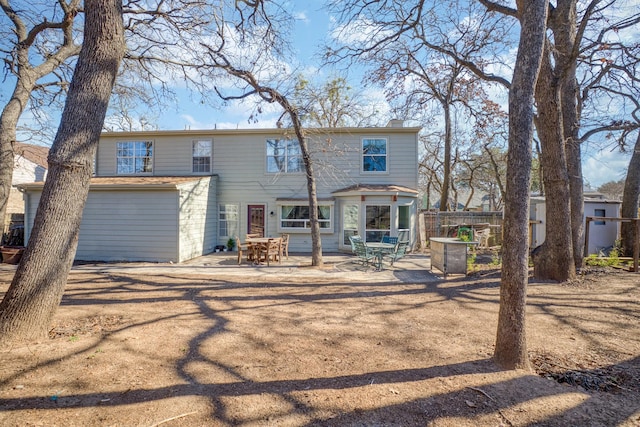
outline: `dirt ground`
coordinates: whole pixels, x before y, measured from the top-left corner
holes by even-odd
[[[530,283],[528,290],[528,345],[534,371],[499,371],[492,362],[499,303],[499,269],[489,266],[467,277],[454,276],[445,281],[425,270],[394,280],[370,280],[360,271],[330,265],[325,268],[344,268],[343,274],[313,274],[313,269],[304,268],[305,274],[252,275],[245,277],[215,268],[194,275],[185,270],[73,270],[48,341],[0,351],[0,426],[538,426],[640,426],[640,275],[614,270],[591,270],[571,284]],[[6,291],[13,271],[0,271],[0,294]]]

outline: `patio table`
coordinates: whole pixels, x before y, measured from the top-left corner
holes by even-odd
[[[382,259],[385,254],[390,253],[394,251],[396,245],[391,243],[372,242],[368,242],[364,245],[376,256],[377,262],[377,269],[382,271]]]
[[[250,255],[253,261],[255,265],[260,263],[259,257],[261,248],[266,247],[269,243],[269,241],[277,241],[281,246],[282,238],[280,237],[275,238],[269,237],[253,237],[245,239],[247,243],[249,247],[248,255]]]

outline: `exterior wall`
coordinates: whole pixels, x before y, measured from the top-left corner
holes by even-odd
[[[12,182],[13,185],[33,182],[41,182],[45,180],[47,172],[45,168],[21,156],[16,156]]]
[[[180,186],[179,205],[179,262],[193,258],[213,251],[217,241],[217,210],[215,176]]]
[[[103,134],[96,159],[96,175],[101,176],[116,176],[116,142],[150,140],[154,142],[153,176],[191,176],[191,142],[197,139],[211,139],[213,143],[212,174],[217,174],[217,203],[238,205],[239,211],[239,236],[243,237],[247,230],[248,205],[265,205],[265,235],[274,236],[284,233],[290,233],[290,252],[309,252],[311,247],[311,237],[308,230],[279,230],[279,199],[295,199],[297,204],[307,204],[308,197],[305,173],[266,173],[266,140],[270,138],[285,138],[283,130],[229,130],[136,132],[127,134],[113,133]],[[392,184],[417,189],[417,128],[368,128],[334,130],[332,134],[310,131],[309,144],[314,157],[317,182],[317,192],[319,199],[333,199],[332,192],[355,184]],[[361,140],[365,138],[387,138],[387,173],[370,173],[362,172]],[[341,234],[341,214],[339,202],[335,202],[332,212],[332,229],[322,233],[323,251],[338,251]],[[192,249],[181,248],[180,253],[196,253],[194,247],[200,245],[196,240],[189,240]],[[226,245],[227,236],[217,236],[214,245]],[[207,210],[215,222],[217,231],[217,208]],[[213,249],[204,244],[206,252]]]
[[[12,182],[13,186],[26,183],[37,182],[41,182],[45,180],[47,172],[45,168],[19,155],[17,155],[15,159],[15,164],[13,172]],[[14,187],[12,187],[10,191],[7,207],[7,225],[11,214],[18,213],[24,213],[24,203],[22,193]]]
[[[266,173],[266,139],[271,138],[284,138],[283,130],[257,130],[217,131],[206,131],[107,133],[102,135],[96,159],[96,176],[116,176],[116,142],[150,140],[154,142],[153,176],[185,176],[194,175],[191,171],[191,144],[195,139],[211,139],[213,143],[213,165],[211,173],[221,176],[219,194],[224,195],[226,191],[244,191],[259,195],[264,190],[274,197],[307,197],[304,173],[286,174]],[[328,197],[333,190],[355,184],[376,184],[391,183],[412,188],[417,188],[417,128],[366,128],[337,131],[331,134],[324,133],[310,134],[309,145],[316,162],[315,167],[318,180],[318,197]],[[384,173],[371,173],[361,172],[361,143],[363,138],[386,138],[388,142],[388,171]]]
[[[610,248],[614,245],[620,234],[620,221],[603,221],[604,224],[594,221],[590,221],[589,240],[588,254],[597,254],[601,251]],[[594,202],[589,202],[585,201],[584,211],[586,217],[602,216],[595,213],[597,209],[605,211],[605,217],[614,218],[620,217],[620,203]]]
[[[620,230],[619,222],[615,221],[605,221],[605,224],[601,224],[591,221],[590,228],[588,254],[598,254],[599,251],[606,248],[612,247],[619,236]],[[530,219],[536,221],[540,221],[540,223],[532,224],[532,241],[529,247],[534,248],[540,245],[544,242],[546,235],[545,225],[546,221],[546,204],[543,199],[532,199],[530,209]],[[583,222],[588,217],[594,217],[597,209],[604,209],[606,217],[611,217],[616,218],[620,216],[620,202],[610,202],[602,200],[584,200],[584,215]]]
[[[75,259],[87,261],[156,261],[161,262],[178,261],[178,191],[116,190],[114,191],[90,191],[81,222],[78,249]],[[25,233],[26,242],[32,229],[36,210],[42,191],[29,191],[26,206]]]

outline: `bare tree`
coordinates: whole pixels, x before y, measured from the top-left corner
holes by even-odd
[[[325,128],[369,126],[376,121],[377,112],[374,106],[364,98],[361,92],[355,92],[344,77],[337,77],[331,78],[322,84],[316,84],[299,74],[292,98],[297,106],[303,124],[308,127]]]
[[[226,75],[235,78],[240,87],[240,95],[226,95],[216,87],[215,92],[224,100],[244,99],[253,96],[264,102],[278,104],[290,118],[295,136],[299,145],[306,172],[306,179],[309,202],[309,215],[312,246],[312,265],[319,266],[323,265],[316,183],[314,164],[302,124],[299,107],[290,101],[284,90],[279,89],[276,75],[290,77],[285,62],[280,60],[286,56],[287,47],[285,23],[290,21],[287,13],[276,4],[269,4],[262,0],[252,2],[246,1],[236,2],[235,7],[223,8],[215,18],[216,24],[210,38],[211,42],[200,44],[206,51],[202,64],[203,69],[213,73],[220,70]],[[269,80],[270,84],[262,83]]]
[[[82,19],[77,18],[83,11],[81,0],[58,0],[51,2],[37,0],[17,3],[12,0],[0,0],[0,54],[4,63],[5,80],[14,84],[13,91],[3,108],[0,118],[0,230],[4,229],[6,206],[11,186],[14,159],[13,146],[18,137],[31,137],[48,145],[54,132],[52,123],[56,123],[67,92],[75,59],[81,47],[76,42],[82,38]],[[182,80],[199,93],[208,94],[207,84],[197,75],[193,59],[192,38],[201,34],[202,29],[209,24],[207,3],[200,0],[164,0],[143,3],[133,0],[123,6],[127,16],[126,35],[128,45],[127,56],[120,73],[121,86],[115,90],[115,100],[112,110],[119,114],[121,120],[113,120],[119,129],[129,126],[144,126],[144,117],[134,118],[135,105],[142,105],[149,110],[163,106],[163,101],[171,99],[173,81]],[[35,119],[29,126],[20,125],[21,116],[28,107]],[[130,102],[134,96],[137,102]]]
[[[68,59],[78,54],[80,46],[75,43],[74,23],[81,5],[80,0],[59,0],[49,6],[36,2],[28,5],[23,1],[17,9],[10,0],[0,0],[4,18],[8,31],[2,31],[1,35],[0,50],[9,80],[14,82],[13,92],[4,107],[0,116],[0,230],[4,230],[7,204],[12,182],[14,159],[14,145],[17,139],[17,128],[20,117],[27,107],[34,92],[38,93],[49,99],[47,103],[64,93],[68,79],[68,70],[65,66]],[[42,103],[44,98],[36,98],[35,104]],[[54,77],[45,81],[41,80],[46,76]]]
[[[85,27],[83,44],[66,101],[59,129],[49,155],[49,177],[45,184],[36,216],[30,241],[10,287],[0,305],[0,339],[5,344],[20,339],[28,340],[46,337],[49,324],[61,300],[76,250],[82,213],[88,194],[89,183],[92,172],[92,162],[99,139],[114,82],[124,51],[122,8],[120,0],[85,0]]]
[[[481,99],[486,98],[482,86],[486,84],[451,55],[431,49],[430,40],[437,39],[440,46],[444,46],[456,56],[471,61],[476,57],[482,47],[493,42],[508,30],[498,21],[492,20],[490,14],[479,15],[473,13],[477,8],[472,4],[455,3],[455,7],[443,8],[433,2],[403,2],[385,1],[373,3],[363,1],[335,2],[331,5],[341,19],[340,24],[335,33],[337,39],[343,43],[336,48],[327,48],[327,62],[332,62],[356,60],[374,70],[367,75],[366,81],[378,84],[385,88],[388,100],[407,103],[403,110],[410,112],[410,117],[417,118],[425,116],[425,110],[437,108],[441,111],[441,122],[443,143],[440,197],[440,210],[449,210],[450,191],[455,191],[454,166],[454,128],[455,116],[463,113],[462,107],[472,112],[482,105]],[[473,14],[479,21],[458,19],[466,14]]]

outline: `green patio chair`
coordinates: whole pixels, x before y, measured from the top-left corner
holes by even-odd
[[[393,266],[394,262],[404,257],[408,248],[409,242],[403,241],[405,242],[398,242],[394,251],[394,252],[387,254],[383,256],[383,260],[389,260],[391,266]]]
[[[370,252],[364,243],[361,239],[352,239],[350,236],[350,239],[359,263],[360,263],[364,266],[366,266],[373,262],[375,263],[376,256]]]

